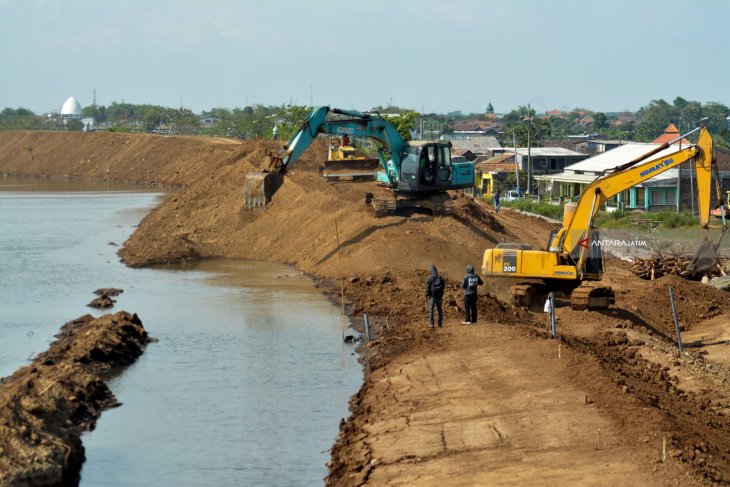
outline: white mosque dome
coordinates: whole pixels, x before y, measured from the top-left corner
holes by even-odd
[[[81,117],[82,113],[82,108],[78,101],[73,97],[69,97],[62,106],[61,111],[61,115],[64,116]]]

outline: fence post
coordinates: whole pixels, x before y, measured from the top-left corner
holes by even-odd
[[[366,312],[364,315],[364,323],[366,335],[368,341],[372,341],[371,334],[369,320],[368,314]]]
[[[552,337],[554,340],[556,337],[556,327],[555,304],[554,295],[551,291],[548,295],[548,298],[550,302],[551,331]]]
[[[680,328],[678,322],[677,310],[672,287],[669,287],[669,292],[673,315],[676,333],[677,337],[678,347],[680,354],[683,350],[683,346],[681,337]]]

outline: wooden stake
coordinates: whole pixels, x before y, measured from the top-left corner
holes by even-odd
[[[344,279],[341,275],[340,281],[341,289],[341,328],[343,339],[344,340],[345,327],[344,320],[345,316],[344,295]],[[340,267],[341,271],[344,269],[342,261],[342,257],[340,243],[337,220],[338,219],[334,218],[335,224],[336,238],[339,260]]]
[[[558,357],[560,360],[561,356],[561,345],[559,342],[558,349]]]
[[[598,448],[600,451],[601,447],[601,429],[598,429]]]
[[[664,462],[666,461],[667,454],[666,447],[666,436],[663,437],[662,452],[661,461]]]

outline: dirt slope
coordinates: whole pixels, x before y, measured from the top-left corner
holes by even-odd
[[[334,450],[328,485],[376,485],[521,483],[525,484],[696,485],[730,482],[730,374],[721,357],[706,360],[702,342],[680,355],[674,349],[672,316],[663,297],[669,284],[676,290],[683,327],[698,334],[711,322],[715,336],[730,323],[726,294],[674,277],[649,282],[638,279],[620,261],[609,261],[606,281],[617,290],[617,308],[606,312],[575,312],[562,305],[557,310],[563,361],[555,362],[556,342],[547,342],[545,315],[514,309],[501,299],[502,285],[489,281],[479,301],[480,325],[462,327],[458,283],[468,262],[479,268],[483,250],[501,241],[524,241],[542,249],[552,226],[539,219],[507,212],[497,215],[483,203],[454,194],[455,216],[444,219],[426,216],[374,218],[363,204],[364,191],[374,189],[371,183],[326,184],[316,171],[325,154],[323,146],[311,148],[288,176],[267,210],[241,211],[244,174],[261,166],[268,151],[278,148],[275,142],[239,143],[205,139],[188,139],[106,134],[0,134],[0,171],[104,177],[105,158],[112,160],[124,178],[185,185],[148,215],[122,249],[121,257],[132,266],[211,257],[248,258],[290,263],[315,276],[344,281],[347,306],[356,323],[366,311],[371,316],[376,340],[363,348],[368,377],[352,405],[353,416],[345,423]],[[421,286],[432,261],[447,275],[446,328],[432,333],[426,329],[426,309]],[[659,464],[662,440],[666,441],[668,458]],[[596,455],[598,446],[596,428],[601,430],[605,442]],[[462,481],[457,475],[468,464],[471,470]],[[543,470],[526,467],[531,461],[547,466]],[[33,158],[26,148],[32,139]]]

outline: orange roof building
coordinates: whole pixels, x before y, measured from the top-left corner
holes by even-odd
[[[680,136],[679,131],[674,124],[670,123],[662,135],[655,139],[653,143],[661,144],[668,143],[676,139]],[[691,144],[687,139],[683,138],[679,142],[683,145],[687,146]]]

